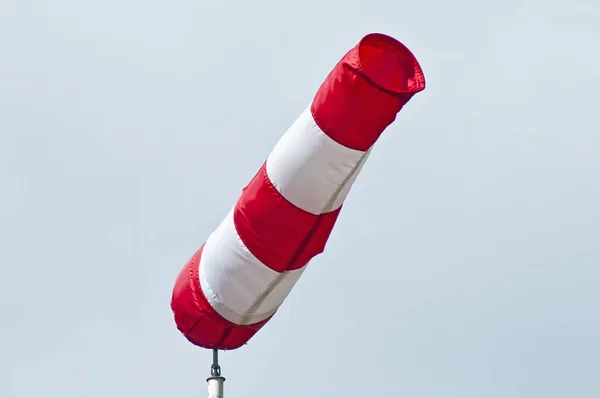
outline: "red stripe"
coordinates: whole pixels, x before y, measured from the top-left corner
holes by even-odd
[[[347,147],[358,150],[366,151],[374,144],[386,127],[394,121],[397,114],[413,95],[425,88],[425,82],[423,72],[415,57],[403,44],[388,36],[380,34],[371,34],[363,38],[358,45],[348,52],[330,73],[314,97],[311,109],[314,119],[319,126],[330,138]]]
[[[227,350],[236,349],[243,345],[259,330],[268,322],[271,317],[252,325],[240,326],[228,321],[218,314],[207,301],[200,285],[198,268],[204,244],[186,264],[180,272],[175,283],[171,301],[171,306],[177,327],[182,334],[193,344],[205,348]]]
[[[315,256],[323,251],[339,214],[341,208],[318,216],[307,212],[290,203],[278,192],[269,179],[266,172],[266,164],[264,164],[252,180],[245,188],[234,209],[234,222],[239,236],[244,244],[256,258],[272,269],[279,272],[301,268]]]

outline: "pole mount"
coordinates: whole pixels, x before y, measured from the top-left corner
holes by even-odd
[[[218,351],[217,349],[213,349],[213,362],[211,366],[211,376],[213,377],[217,377],[221,376],[221,369],[219,364],[218,363]]]
[[[221,368],[218,362],[218,350],[213,348],[213,362],[211,366],[211,376],[207,379],[208,387],[208,398],[223,398],[223,390],[225,378],[221,376]]]

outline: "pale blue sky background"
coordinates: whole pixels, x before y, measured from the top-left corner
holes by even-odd
[[[600,393],[600,60],[600,5],[594,1],[368,1],[243,2],[174,0],[37,1],[1,0],[0,15],[0,398],[203,397],[211,353],[193,347],[176,331],[169,306],[172,284],[180,268],[222,219],[282,133],[301,112],[335,62],[365,34],[378,30],[400,39],[416,54],[425,71],[428,87],[411,101],[381,140],[352,191],[325,253],[314,261],[275,318],[247,346],[222,356],[227,398],[385,397],[464,398],[599,397]]]

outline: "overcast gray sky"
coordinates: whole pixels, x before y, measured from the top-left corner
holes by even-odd
[[[0,398],[204,397],[211,353],[191,346],[176,330],[168,303],[177,271],[221,221],[281,135],[305,107],[332,66],[365,34],[378,31],[397,37],[415,53],[423,67],[428,87],[414,98],[382,137],[353,189],[324,254],[313,262],[274,319],[245,347],[222,355],[227,398],[386,397],[500,398],[513,397],[600,397],[600,112],[600,5],[594,1],[382,1],[202,1],[110,0],[91,2],[2,0],[0,12]]]

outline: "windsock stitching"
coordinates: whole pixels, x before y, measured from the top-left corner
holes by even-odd
[[[290,261],[290,265],[294,263],[296,259],[303,251],[314,234],[318,226],[323,214],[329,212],[335,201],[348,182],[359,169],[366,159],[371,150],[370,148],[367,152],[365,152],[357,163],[332,195],[319,216],[316,220],[313,226],[294,254],[294,255]],[[248,320],[265,299],[281,281],[288,271],[287,270],[277,275],[257,298],[248,309],[245,313],[241,321],[241,325],[246,325]]]

